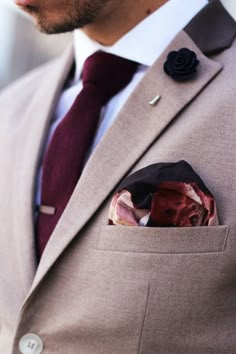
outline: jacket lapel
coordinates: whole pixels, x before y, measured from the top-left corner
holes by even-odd
[[[54,62],[54,67],[49,63],[50,69],[47,80],[42,80],[43,83],[37,87],[37,93],[29,104],[22,120],[21,125],[21,132],[15,142],[15,146],[21,148],[16,150],[15,165],[15,181],[14,206],[17,210],[13,213],[14,217],[13,222],[15,226],[15,243],[19,261],[19,265],[23,279],[24,287],[27,292],[32,284],[36,269],[35,243],[34,240],[34,209],[35,181],[39,160],[41,156],[43,145],[56,100],[57,100],[72,64],[73,56],[72,46],[66,52],[60,59]]]
[[[222,69],[221,64],[208,59],[199,49],[185,32],[180,32],[179,34],[145,76],[125,105],[114,123],[100,143],[87,163],[75,190],[59,222],[50,239],[42,257],[32,289],[37,285],[52,265],[72,240],[92,217],[104,201],[114,189],[120,181],[164,130],[177,116],[208,84]],[[196,79],[183,83],[177,83],[166,75],[163,70],[163,65],[169,52],[178,49],[186,47],[196,52],[201,64]],[[163,96],[157,106],[150,106],[149,101],[157,94]]]

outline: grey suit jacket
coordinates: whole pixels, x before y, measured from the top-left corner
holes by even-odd
[[[236,24],[217,0],[210,3],[173,41],[144,77],[89,160],[64,213],[52,235],[38,267],[36,267],[33,219],[33,201],[36,172],[51,116],[60,92],[73,62],[73,52],[71,48],[60,58],[36,70],[4,92],[0,99],[0,311],[0,354],[19,354],[18,346],[22,336],[28,333],[39,335],[44,345],[43,354],[56,354],[157,354],[233,354],[236,349],[236,115],[236,45],[235,40]],[[108,212],[114,189],[125,176],[152,163],[187,160],[205,182],[217,200],[220,226],[185,228],[151,228],[116,226],[107,225]],[[197,52],[200,63],[197,76],[189,81],[177,83],[164,73],[163,65],[169,52],[185,47]],[[156,106],[149,106],[149,100],[158,93],[163,97]],[[29,342],[33,354],[38,352],[36,346]]]

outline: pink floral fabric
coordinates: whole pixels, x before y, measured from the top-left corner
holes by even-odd
[[[212,195],[200,178],[186,161],[178,161],[180,162],[166,164],[162,163],[149,166],[132,174],[124,180],[115,194],[112,200],[109,213],[109,225],[168,227],[182,227],[205,226],[219,225],[217,214],[216,203]]]

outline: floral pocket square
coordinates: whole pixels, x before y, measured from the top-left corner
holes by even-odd
[[[123,180],[115,194],[112,200],[109,212],[109,224],[114,225],[137,226],[162,227],[177,227],[208,226],[219,225],[217,214],[216,205],[214,198],[201,179],[187,162],[183,160],[176,163],[159,163],[148,166],[132,174]]]

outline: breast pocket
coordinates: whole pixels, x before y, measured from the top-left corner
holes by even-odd
[[[168,254],[196,253],[223,252],[226,246],[229,228],[229,225],[215,226],[189,227],[161,227],[144,227],[122,226],[116,226],[109,225],[101,227],[97,248],[104,251],[130,252],[139,253]]]

